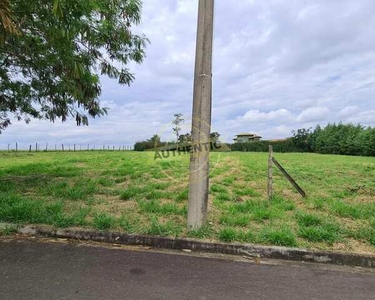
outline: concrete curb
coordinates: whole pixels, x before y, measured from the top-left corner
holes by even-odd
[[[316,251],[283,247],[267,246],[261,246],[249,244],[231,243],[230,244],[224,243],[209,242],[200,240],[183,238],[175,238],[156,236],[133,235],[116,232],[109,232],[81,229],[59,229],[48,226],[19,226],[17,231],[22,234],[34,236],[75,239],[118,244],[129,245],[147,246],[162,249],[168,249],[177,250],[188,249],[197,252],[205,252],[221,254],[238,255],[259,258],[279,259],[292,261],[322,263],[370,268],[375,268],[375,255],[324,251]],[[8,224],[7,226],[16,226]]]

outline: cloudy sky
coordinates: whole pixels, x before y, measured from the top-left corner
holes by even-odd
[[[213,119],[213,131],[217,131],[229,142],[237,132],[252,132],[262,135],[264,139],[275,139],[290,136],[293,129],[341,121],[375,126],[375,1],[371,0],[216,0],[215,21]],[[184,131],[189,131],[191,115],[195,44],[198,0],[144,0],[143,23],[135,30],[145,33],[151,41],[144,64],[130,66],[137,79],[130,88],[117,85],[116,81],[102,78],[103,92],[101,100],[111,109],[109,115],[97,120],[92,120],[89,127],[76,127],[74,120],[64,124],[33,120],[29,125],[15,122],[0,135],[0,147],[4,148],[9,143],[17,142],[25,147],[32,143],[66,144],[129,145],[157,133],[165,139],[172,140],[171,121],[174,113],[183,113],[186,119]]]

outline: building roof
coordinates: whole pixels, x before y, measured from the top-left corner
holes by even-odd
[[[241,134],[237,134],[236,137],[246,136],[257,137],[262,137],[257,135],[258,134],[250,133],[239,133]]]
[[[241,133],[239,134],[235,135],[237,136],[253,136],[256,134],[252,133]]]

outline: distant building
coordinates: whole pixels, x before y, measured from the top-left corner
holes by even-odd
[[[240,133],[242,134],[237,134],[234,139],[233,139],[235,143],[242,143],[255,142],[260,141],[262,137],[255,134],[249,133]]]

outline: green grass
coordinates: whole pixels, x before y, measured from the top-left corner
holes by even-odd
[[[217,184],[213,184],[211,187],[211,193],[225,193],[227,192],[227,188],[221,185]]]
[[[251,216],[249,215],[239,214],[241,215],[223,215],[220,219],[220,224],[231,226],[237,226],[244,227],[248,226],[251,220]]]
[[[340,228],[340,227],[335,224],[325,223],[325,224],[317,226],[318,227],[309,227],[301,228],[299,231],[299,236],[311,242],[325,242],[332,245],[335,242],[341,239]]]
[[[101,230],[107,230],[115,227],[116,225],[116,219],[112,216],[106,213],[99,213],[94,216],[93,223],[94,228]]]
[[[314,214],[307,213],[301,212],[303,213],[298,213],[296,216],[297,221],[300,226],[303,227],[320,226],[323,222],[322,218],[321,217]]]
[[[230,227],[226,227],[222,229],[219,232],[218,236],[221,241],[226,242],[232,242],[236,240],[237,235],[236,230]]]
[[[188,232],[187,235],[192,238],[206,239],[212,236],[213,234],[212,228],[208,225],[206,225],[197,230],[193,230]]]
[[[177,198],[176,196],[176,201],[180,203],[188,200],[188,197],[189,193],[188,189],[183,190],[182,192],[178,193]]]
[[[130,187],[125,190],[126,191],[121,192],[120,197],[121,200],[129,200],[134,197],[139,193],[138,189],[134,187]]]
[[[154,200],[150,200],[152,201],[145,200],[147,201],[141,201],[140,200],[139,205],[141,212],[146,213],[150,213],[160,215],[184,215],[186,214],[186,210],[184,207],[180,208],[177,204],[172,203],[160,204],[158,201]]]
[[[264,227],[260,234],[260,239],[266,243],[279,246],[295,247],[298,245],[297,242],[296,237],[292,230],[291,229],[287,227],[276,228],[272,228]]]
[[[361,227],[360,229],[351,233],[351,235],[354,239],[355,238],[367,241],[369,243],[373,246],[375,246],[375,229],[373,228],[365,227]]]
[[[145,232],[146,234],[163,236],[164,235],[175,236],[179,236],[182,230],[181,226],[177,224],[172,221],[168,221],[165,223],[160,222],[158,218],[154,217],[152,218],[151,219],[151,225],[147,228]]]
[[[47,224],[59,227],[82,227],[103,230],[117,230],[132,233],[190,237],[228,242],[238,242],[318,249],[334,249],[352,251],[375,252],[375,158],[306,154],[274,154],[307,193],[307,198],[302,199],[285,178],[275,168],[274,177],[274,187],[275,195],[271,200],[267,200],[267,154],[238,152],[228,153],[211,153],[209,198],[210,204],[209,224],[197,231],[188,232],[186,227],[189,169],[189,156],[183,156],[154,161],[154,153],[84,151],[80,152],[0,153],[0,222],[20,224]],[[11,230],[2,230],[0,234],[11,234]]]
[[[315,214],[299,212],[296,216],[299,227],[298,235],[303,238],[311,242],[324,242],[330,245],[342,239],[343,231],[338,224],[334,223],[327,217],[320,216]]]
[[[249,188],[245,188],[239,189],[238,188],[234,190],[234,193],[238,195],[239,196],[243,196],[256,197],[260,197],[261,195],[253,189]]]
[[[218,196],[217,194],[216,199],[220,202],[226,201],[230,201],[231,199],[230,194],[229,196],[228,192],[224,191],[226,192],[222,192],[218,193]]]

